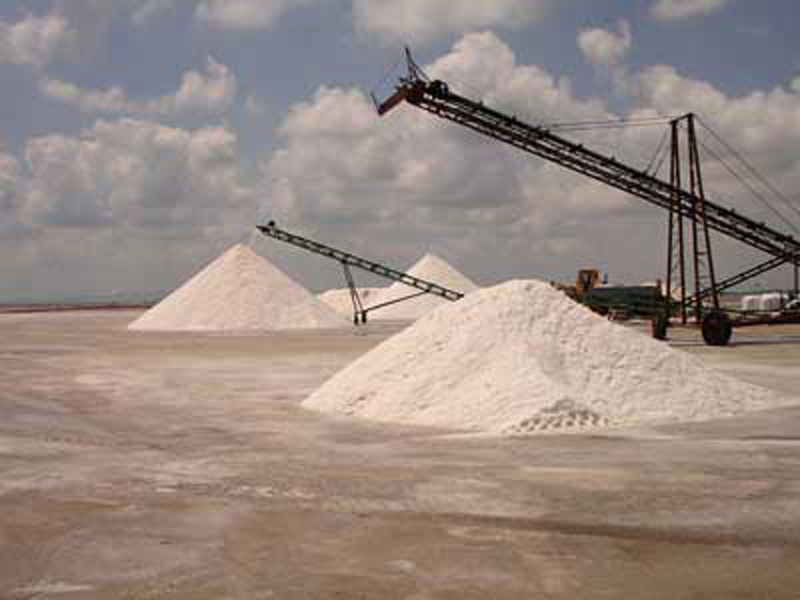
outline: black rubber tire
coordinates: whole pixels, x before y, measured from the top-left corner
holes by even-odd
[[[703,338],[708,346],[727,346],[730,340],[732,333],[732,326],[726,314],[721,311],[715,310],[707,313],[703,319],[701,327]]]
[[[666,340],[669,323],[669,318],[665,315],[660,315],[653,318],[651,322],[651,330],[653,338],[660,341]]]

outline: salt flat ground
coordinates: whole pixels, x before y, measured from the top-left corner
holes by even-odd
[[[247,335],[132,333],[123,328],[138,312],[90,312],[0,316],[0,598],[190,598],[195,599],[426,598],[798,598],[800,587],[800,406],[723,421],[569,435],[500,439],[453,436],[444,432],[333,419],[301,409],[300,401],[327,377],[398,329],[389,324],[342,332]],[[677,332],[675,345],[749,381],[800,395],[800,327],[739,331],[731,348],[709,349],[696,342],[697,333]]]

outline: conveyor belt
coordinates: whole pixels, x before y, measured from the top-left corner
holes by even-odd
[[[263,234],[267,236],[339,262],[343,267],[354,305],[354,320],[357,324],[360,316],[362,322],[366,322],[366,314],[371,311],[424,294],[432,294],[453,301],[461,299],[464,294],[445,287],[350,253],[289,232],[278,227],[272,220],[266,225],[258,225],[257,229]],[[418,292],[384,303],[366,308],[362,306],[349,270],[351,266],[409,286],[415,288]]]

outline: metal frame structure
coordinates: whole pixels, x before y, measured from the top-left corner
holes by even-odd
[[[688,316],[686,293],[685,244],[684,239],[684,217],[677,209],[679,204],[675,198],[669,210],[666,292],[668,300],[672,299],[673,284],[677,278],[680,292],[679,307],[679,315],[683,324],[687,324]],[[671,137],[670,184],[676,189],[682,189],[681,172],[679,121],[674,119],[670,125]]]
[[[289,232],[278,227],[273,220],[266,225],[255,226],[265,236],[278,240],[339,262],[343,269],[345,281],[348,287],[353,307],[353,319],[355,325],[367,323],[367,313],[426,294],[432,294],[450,301],[455,301],[463,298],[464,294],[429,281],[424,280],[376,262],[368,260],[350,253]],[[351,267],[357,268],[414,288],[419,291],[392,300],[368,307],[364,306],[357,289]]]
[[[717,283],[708,224],[706,217],[706,202],[695,125],[695,114],[689,113],[670,122],[671,139],[670,184],[675,190],[682,190],[681,128],[685,123],[689,174],[689,192],[694,200],[690,219],[694,293],[690,302],[686,295],[686,287],[687,283],[685,254],[687,249],[684,236],[684,218],[678,209],[679,203],[675,201],[669,211],[667,267],[666,285],[668,292],[667,297],[671,300],[674,278],[678,279],[680,287],[680,295],[678,312],[683,324],[687,324],[689,304],[693,304],[694,315],[698,321],[702,319],[705,298],[709,298],[713,310],[720,310],[719,288]],[[705,294],[701,294],[705,290],[709,291]]]

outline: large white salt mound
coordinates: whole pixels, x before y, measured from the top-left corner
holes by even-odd
[[[767,390],[734,380],[705,366],[700,359],[598,316],[545,283],[537,281],[514,281],[474,292],[463,299],[437,309],[343,369],[303,402],[307,408],[383,421],[505,434],[716,418],[780,404],[784,402]]]
[[[318,300],[304,288],[292,280],[268,261],[240,243],[232,247],[158,304],[146,312],[128,326],[131,330],[208,331],[247,330],[267,330],[333,328],[346,326],[347,322],[328,306]]]
[[[428,253],[421,258],[407,273],[413,276],[437,284],[449,289],[465,294],[477,290],[478,286],[444,260],[435,255]],[[389,320],[415,320],[440,306],[452,302],[441,297],[430,294],[425,294],[418,297],[385,307],[376,310],[370,314],[370,319]],[[376,305],[394,300],[415,293],[417,289],[398,282],[396,282],[371,299],[368,306]]]
[[[339,314],[350,317],[353,313],[353,307],[349,288],[337,288],[328,290],[317,295],[317,298],[335,310]],[[385,289],[380,287],[366,287],[362,288],[358,288],[359,295],[364,306],[368,307],[375,296]]]

